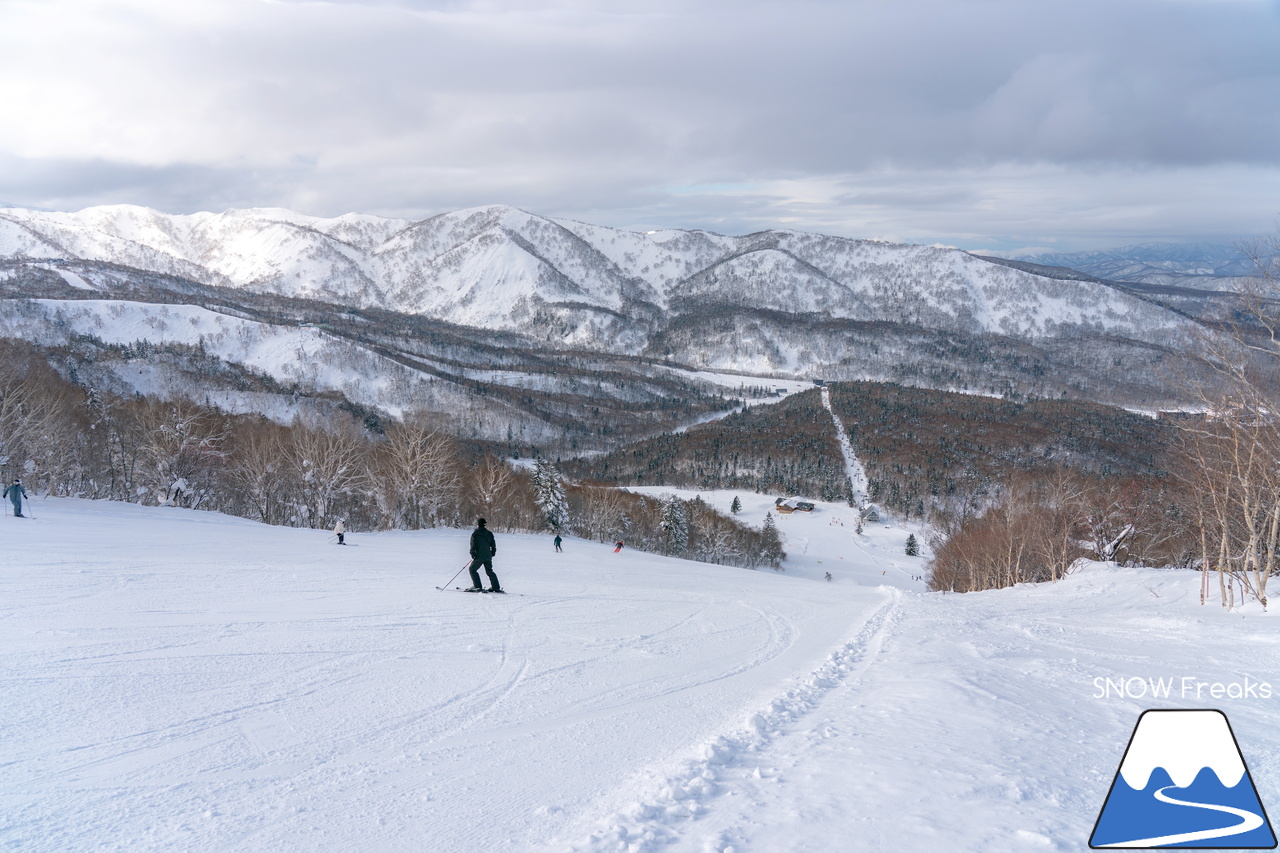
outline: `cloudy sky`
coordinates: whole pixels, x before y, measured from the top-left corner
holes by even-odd
[[[1030,246],[1069,251],[1151,240],[1226,240],[1275,230],[1280,221],[1280,0],[330,0],[0,0],[0,202],[63,210],[108,203],[136,203],[176,213],[271,205],[322,216],[358,211],[413,218],[498,201],[539,213],[628,228],[699,227],[731,234],[775,227],[1006,250]]]

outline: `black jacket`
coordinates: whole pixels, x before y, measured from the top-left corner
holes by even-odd
[[[478,527],[473,531],[470,541],[470,554],[473,559],[487,560],[496,555],[496,544],[493,534],[485,527]]]

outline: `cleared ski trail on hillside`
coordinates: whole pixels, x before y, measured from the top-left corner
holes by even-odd
[[[830,389],[824,385],[821,390],[821,396],[823,405],[832,417],[835,429],[848,479],[852,488],[854,503],[861,503],[868,497],[868,482],[864,467],[857,458],[843,423],[832,407],[830,399]]]

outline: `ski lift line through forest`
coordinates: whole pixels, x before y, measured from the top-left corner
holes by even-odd
[[[830,415],[835,429],[837,441],[844,463],[846,475],[854,502],[857,503],[866,498],[868,482],[864,467],[855,454],[842,422],[832,407],[829,387],[823,386],[820,391],[823,405]]]

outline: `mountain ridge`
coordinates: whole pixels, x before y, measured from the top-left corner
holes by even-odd
[[[667,398],[647,387],[640,364],[662,362],[688,369],[792,379],[868,380],[1024,398],[1062,396],[1152,409],[1186,402],[1167,379],[1200,320],[1228,305],[1232,295],[1112,282],[1068,270],[981,257],[946,247],[899,244],[782,230],[733,237],[705,231],[626,231],[494,205],[448,212],[417,222],[358,214],[323,219],[274,208],[174,216],[135,206],[117,205],[69,213],[0,209],[0,290],[22,322],[7,323],[8,333],[42,344],[55,339],[67,345],[66,329],[127,344],[109,329],[122,310],[138,318],[129,329],[161,345],[191,346],[199,342],[153,309],[62,304],[87,298],[185,303],[256,321],[235,334],[262,340],[280,337],[272,325],[326,324],[346,330],[323,350],[368,372],[387,358],[409,373],[390,383],[371,375],[342,377],[315,391],[336,391],[393,416],[406,409],[466,399],[468,411],[480,405],[471,386],[445,391],[421,358],[435,352],[412,337],[429,332],[414,317],[458,329],[468,371],[485,371],[497,356],[481,342],[506,336],[531,379],[505,374],[510,404],[534,419],[519,432],[529,439],[555,433],[568,410],[599,425],[577,439],[599,446],[609,429],[593,417],[590,397],[573,390],[571,403],[535,402],[519,388],[556,386],[536,364],[621,364],[617,358],[638,359],[621,371],[637,387],[612,395],[613,406],[641,400],[693,400],[684,389]],[[323,376],[284,354],[271,364],[281,382]],[[304,300],[304,309],[263,310],[262,299]],[[506,429],[480,424],[476,414],[467,430],[490,441]],[[294,333],[296,359],[315,357]],[[225,344],[226,357],[249,350]]]
[[[1065,305],[1078,296],[1103,308],[1090,319],[1140,338],[1153,322],[1178,322],[1134,304],[1100,279],[1071,279],[1079,294],[1069,293],[1064,280],[1023,270],[1007,273],[991,261],[953,249],[864,241],[791,231],[764,231],[736,238],[695,231],[646,234],[541,217],[513,207],[494,205],[445,213],[414,223],[355,214],[325,220],[274,208],[172,216],[144,208],[116,205],[69,214],[18,210],[0,211],[0,222],[20,227],[33,238],[24,244],[10,233],[0,235],[0,255],[11,259],[47,257],[49,248],[78,260],[100,260],[217,284],[420,313],[451,322],[536,332],[534,312],[519,310],[521,298],[533,306],[569,301],[625,313],[626,304],[648,305],[669,314],[727,292],[744,305],[807,312],[826,310],[845,319],[889,319],[914,303],[936,309],[933,321],[965,324],[970,332],[1000,332],[1033,336],[1043,332],[1025,311],[1018,318],[999,310],[1000,304],[1026,302],[1025,291],[1035,290],[1042,314],[1077,322],[1085,318]],[[462,291],[489,297],[490,309],[483,318],[450,296]],[[580,338],[593,338],[591,324],[579,319]],[[1125,320],[1117,315],[1136,312],[1144,316]]]

